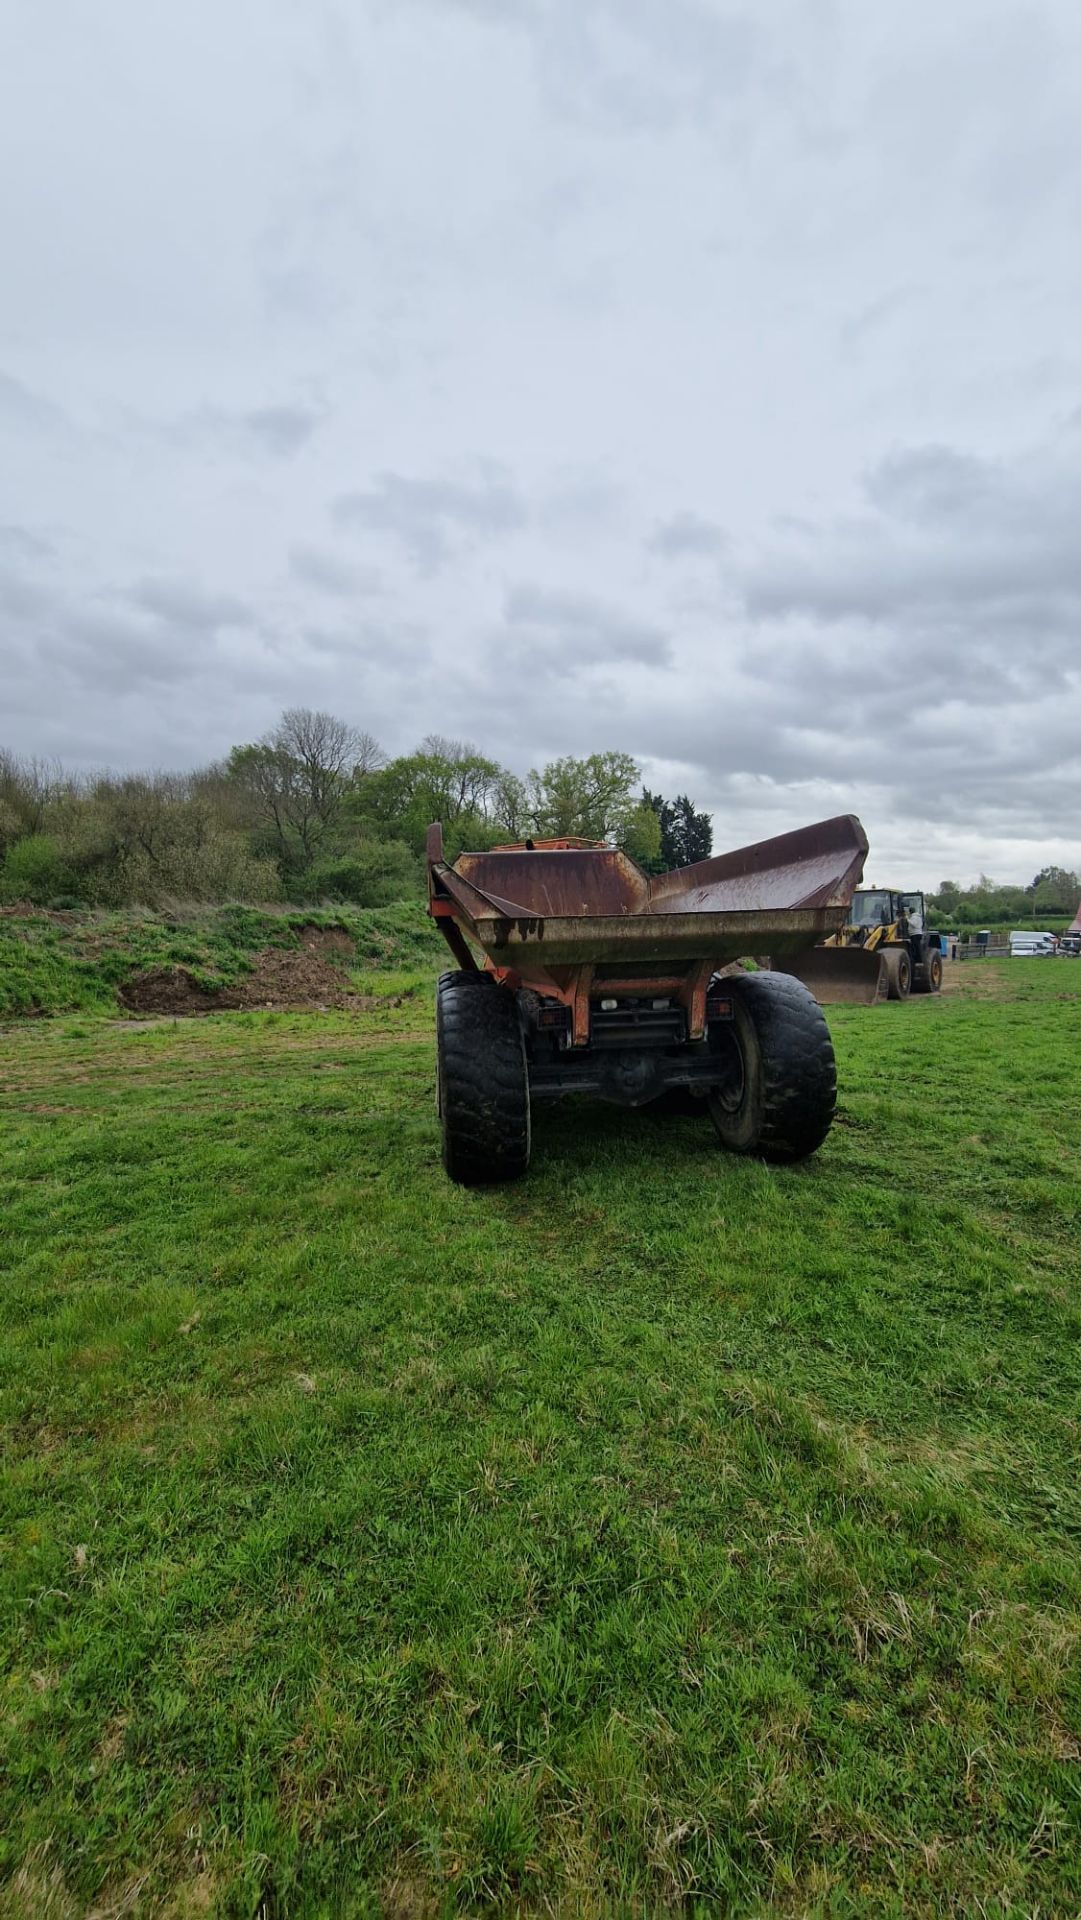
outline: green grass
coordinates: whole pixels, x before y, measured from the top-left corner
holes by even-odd
[[[0,1018],[78,1011],[101,1012],[118,1009],[117,990],[135,971],[181,966],[208,990],[224,986],[251,970],[255,954],[267,947],[299,947],[301,930],[312,925],[345,930],[356,942],[356,980],[366,991],[376,991],[368,977],[372,969],[429,973],[444,949],[421,901],[374,909],[259,909],[241,905],[183,910],[174,915],[138,911],[53,914],[38,912],[0,915]]]
[[[841,1112],[823,1152],[803,1168],[779,1171],[719,1154],[707,1124],[584,1107],[538,1113],[533,1174],[507,1190],[462,1193],[439,1170],[429,996],[359,1018],[244,1014],[127,1032],[95,1017],[26,1023],[0,1034],[4,1667],[0,1786],[0,1914],[295,1916],[489,1912],[1056,1916],[1081,1908],[1081,1522],[1078,1220],[1081,1216],[1081,965],[1060,961],[958,967],[943,998],[835,1014]]]

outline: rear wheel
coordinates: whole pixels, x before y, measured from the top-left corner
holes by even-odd
[[[709,1111],[719,1137],[726,1149],[776,1162],[799,1161],[814,1152],[829,1132],[836,1104],[836,1069],[830,1033],[819,1005],[800,981],[784,973],[761,972],[727,979],[724,985],[733,1002],[733,1020],[711,1028],[711,1045],[724,1054],[729,1071],[725,1085],[709,1095]]]
[[[492,982],[479,991],[479,977],[451,970],[440,977],[437,990],[437,1042],[438,1106],[442,1129],[443,1165],[450,1178],[461,1185],[473,1186],[511,1179],[525,1172],[529,1163],[531,1136],[528,1073],[523,1032],[515,993]]]
[[[881,949],[886,964],[888,988],[888,998],[892,1000],[903,1000],[908,998],[912,987],[912,963],[907,949],[903,947],[887,947]]]
[[[441,977],[440,982],[444,979],[455,979],[458,984],[456,991],[468,991],[478,987],[490,988],[495,985],[493,976],[486,971],[479,969],[463,969],[457,972],[449,971]],[[436,1091],[436,1104],[437,1116],[442,1117],[442,1076],[437,1070]]]

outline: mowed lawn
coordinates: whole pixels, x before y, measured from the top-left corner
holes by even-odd
[[[1081,962],[1035,960],[956,967],[943,998],[834,1014],[841,1110],[826,1147],[805,1168],[776,1170],[722,1155],[707,1123],[580,1106],[541,1110],[530,1178],[503,1191],[456,1191],[440,1171],[429,996],[364,1017],[237,1014],[131,1031],[98,1017],[21,1024],[0,1032],[4,1663],[0,1787],[0,1915],[418,1916],[446,1912],[1069,1915],[1081,1910]]]

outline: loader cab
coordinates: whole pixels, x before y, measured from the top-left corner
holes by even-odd
[[[875,928],[892,924],[895,917],[894,906],[894,896],[887,890],[861,889],[853,893],[849,922],[851,926],[869,931]]]
[[[921,934],[925,929],[925,904],[922,892],[897,893],[890,890],[860,889],[854,893],[850,910],[850,925],[865,932],[881,927],[890,927],[903,921],[909,934]]]

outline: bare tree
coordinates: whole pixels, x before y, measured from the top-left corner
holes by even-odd
[[[0,748],[0,842],[42,832],[50,805],[67,786],[72,785],[59,763],[33,758],[21,758],[5,748]]]
[[[373,735],[366,731],[361,730],[356,735],[356,748],[352,772],[355,779],[362,778],[368,774],[381,770],[387,763],[387,756]]]
[[[356,777],[377,769],[384,759],[375,739],[327,712],[293,707],[284,712],[276,727],[258,744],[232,750],[228,765],[229,775],[246,791],[256,812],[271,829],[280,859],[308,867],[340,814],[346,794]]]

